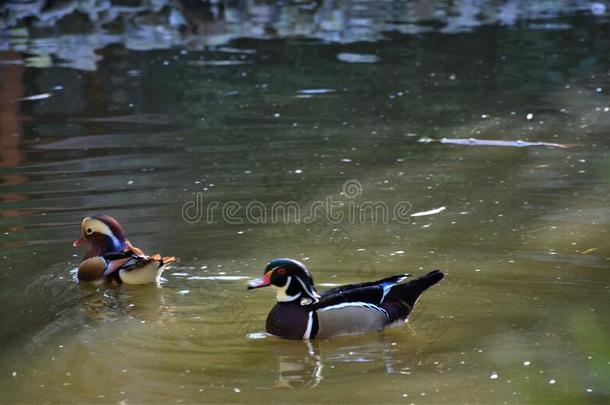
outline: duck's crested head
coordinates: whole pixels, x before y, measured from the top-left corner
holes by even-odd
[[[281,302],[293,301],[301,297],[308,298],[315,301],[320,298],[315,289],[313,279],[310,273],[304,264],[296,260],[287,258],[281,258],[270,261],[266,267],[262,278],[251,281],[248,285],[248,289],[254,289],[269,286],[277,288],[277,299]]]
[[[109,252],[120,251],[125,247],[126,239],[125,233],[122,227],[118,221],[110,215],[96,215],[84,218],[81,224],[81,238],[74,241],[72,246],[78,246],[86,244],[96,245],[100,251],[98,255],[104,254]]]

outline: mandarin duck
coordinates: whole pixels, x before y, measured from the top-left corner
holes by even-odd
[[[390,324],[406,321],[408,316],[419,297],[427,289],[441,280],[445,276],[441,270],[435,270],[410,282],[402,283],[409,275],[404,274],[389,277],[376,281],[340,286],[318,294],[315,288],[312,276],[303,264],[293,259],[274,259],[266,266],[263,277],[248,283],[248,289],[252,289],[270,286],[276,289],[276,304],[268,315],[266,322],[267,333],[283,338],[300,339],[329,338],[333,336],[357,334],[372,331],[380,331]]]
[[[81,225],[81,238],[74,241],[73,246],[80,246],[87,243],[88,248],[78,269],[77,276],[79,281],[94,282],[100,282],[106,280],[129,284],[138,284],[157,283],[167,265],[177,261],[175,257],[163,257],[158,254],[148,256],[140,249],[132,245],[126,238],[123,228],[116,219],[108,215],[96,215],[84,218]]]

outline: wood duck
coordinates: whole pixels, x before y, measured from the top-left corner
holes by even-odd
[[[135,255],[129,252],[116,252],[101,256],[97,256],[84,260],[80,265],[77,273],[79,281],[90,282],[112,281],[120,283],[131,284],[145,284],[158,282],[161,275],[167,265],[176,261],[175,257],[162,257],[158,254],[151,256],[145,256]]]
[[[273,259],[266,267],[263,277],[252,281],[248,285],[248,290],[272,285],[276,290],[276,304],[268,315],[266,322],[267,333],[285,338],[300,339],[327,338],[333,336],[364,333],[370,331],[379,331],[396,322],[405,321],[421,294],[444,277],[444,273],[437,269],[423,276],[406,283],[402,283],[409,275],[405,274],[388,277],[377,281],[341,286],[325,291],[320,295],[316,291],[312,277],[304,265],[295,259]]]
[[[77,274],[79,281],[95,281],[110,280],[132,284],[139,284],[154,283],[158,281],[161,274],[167,265],[176,261],[175,257],[162,257],[158,254],[149,257],[140,249],[132,245],[126,238],[123,228],[116,219],[108,215],[97,215],[84,218],[81,225],[81,238],[74,241],[73,246],[80,246],[87,243],[88,248],[79,267]]]

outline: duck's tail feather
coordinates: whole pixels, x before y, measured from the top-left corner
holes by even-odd
[[[444,277],[444,273],[439,270],[435,270],[425,275],[415,279],[407,283],[395,285],[390,290],[384,300],[383,306],[388,312],[390,318],[390,322],[406,319],[420,296],[426,290],[438,282]]]

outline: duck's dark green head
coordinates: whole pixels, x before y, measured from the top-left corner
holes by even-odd
[[[248,285],[248,289],[259,288],[269,286],[277,288],[277,300],[281,302],[293,301],[299,298],[310,298],[315,301],[320,297],[315,290],[312,276],[303,264],[293,259],[282,258],[280,259],[275,259],[268,263],[265,269],[263,277],[252,281]]]

